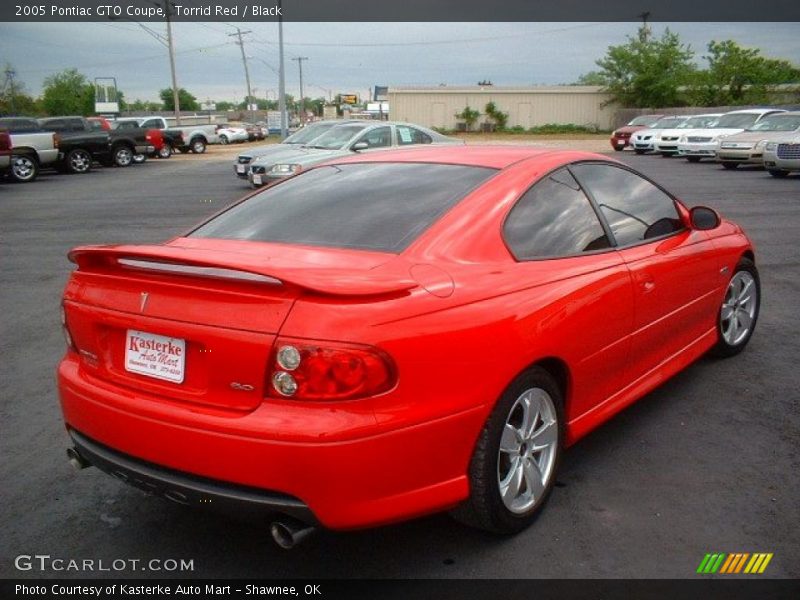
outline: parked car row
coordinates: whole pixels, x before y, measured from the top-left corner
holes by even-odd
[[[62,116],[40,119],[25,117],[12,117],[0,118],[0,130],[4,135],[0,142],[3,148],[0,158],[0,176],[7,175],[13,181],[22,183],[34,181],[43,167],[70,173],[86,173],[97,163],[107,166],[126,167],[134,163],[142,163],[150,157],[169,158],[174,151],[200,154],[206,151],[208,144],[264,139],[268,133],[265,127],[254,125],[240,127],[227,124],[198,124],[179,127],[170,126],[164,116],[111,119],[103,117]]]
[[[610,142],[615,150],[620,151],[627,147],[632,148],[637,154],[656,153],[666,157],[678,155],[691,162],[698,162],[704,159],[713,159],[727,169],[734,169],[743,164],[763,166],[774,177],[785,177],[792,171],[800,171],[800,112],[774,108],[757,108],[732,111],[724,114],[707,114],[688,116],[647,115],[638,117],[625,126],[613,132]]]
[[[238,156],[234,168],[237,177],[248,180],[251,186],[256,188],[268,185],[326,161],[366,151],[429,144],[449,144],[464,145],[464,140],[448,137],[424,127],[401,122],[348,121],[320,121],[307,125],[280,143],[251,149]]]

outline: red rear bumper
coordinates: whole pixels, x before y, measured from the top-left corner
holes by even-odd
[[[282,407],[266,402],[251,413],[231,415],[197,412],[148,398],[135,391],[113,387],[82,372],[76,355],[69,353],[58,367],[58,384],[62,406],[67,426],[118,452],[173,470],[223,482],[253,487],[293,496],[303,502],[323,526],[340,529],[371,526],[409,518],[452,507],[469,495],[466,473],[474,439],[484,420],[483,409],[470,410],[420,425],[383,433],[370,432],[364,412],[349,411],[345,403],[340,411],[308,411],[308,417],[301,422],[306,441],[284,441],[281,431],[299,426],[293,415],[281,416]],[[329,435],[334,421],[338,440]]]

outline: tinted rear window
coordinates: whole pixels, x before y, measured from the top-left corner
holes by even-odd
[[[0,128],[7,129],[11,133],[33,133],[42,131],[37,120],[33,119],[13,118],[6,119],[0,119]]]
[[[410,163],[362,163],[322,167],[303,173],[265,191],[232,208],[194,231],[190,236],[201,237],[276,242],[394,252],[401,252],[426,229],[470,191],[495,173],[495,169],[455,165]]]

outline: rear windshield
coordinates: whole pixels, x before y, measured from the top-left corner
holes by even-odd
[[[470,191],[495,173],[494,169],[470,166],[418,163],[354,163],[317,168],[298,175],[264,191],[237,205],[198,228],[189,236],[194,237],[246,240],[381,251],[400,253],[426,229]]]
[[[42,130],[37,120],[33,119],[15,118],[9,118],[7,119],[0,119],[0,128],[6,129],[11,133],[30,133],[41,132]]]

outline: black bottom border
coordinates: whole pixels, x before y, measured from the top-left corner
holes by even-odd
[[[529,580],[511,579],[341,580],[319,579],[251,580],[167,579],[8,579],[0,581],[0,598],[7,600],[14,598],[80,599],[87,598],[115,599],[132,598],[214,598],[234,600],[260,598],[318,598],[326,600],[372,598],[384,600],[404,599],[431,600],[495,599],[577,600],[581,599],[614,600],[684,599],[721,600],[760,599],[779,600],[800,598],[800,579],[737,579],[733,576],[728,578],[676,580],[614,579],[577,580],[535,579]]]

